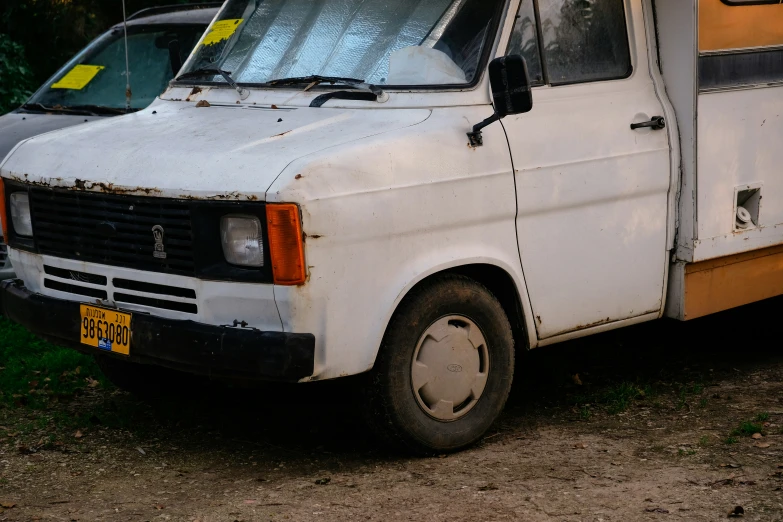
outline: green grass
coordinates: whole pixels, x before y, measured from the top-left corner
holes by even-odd
[[[749,421],[744,421],[736,428],[729,434],[732,436],[751,436],[756,433],[763,433],[763,426],[755,422]]]
[[[756,422],[763,422],[761,423],[768,421],[770,417],[770,413],[762,412],[757,415],[755,419]]]
[[[725,445],[726,444],[729,445],[738,443],[739,441],[736,437],[730,436],[724,440]]]
[[[705,447],[710,445],[710,440],[708,436],[704,435],[705,436],[700,437],[698,444],[702,447]]]
[[[0,317],[0,378],[0,403],[10,406],[24,406],[35,409],[43,408],[53,401],[70,398],[76,393],[88,387],[94,380],[103,385],[103,377],[93,359],[68,348],[59,347],[38,339],[23,328]]]
[[[609,388],[603,393],[602,401],[606,406],[607,412],[611,414],[616,414],[626,411],[634,401],[645,397],[645,391],[636,385],[628,382],[625,382]]]

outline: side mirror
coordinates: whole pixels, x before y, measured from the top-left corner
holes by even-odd
[[[526,113],[532,110],[533,103],[530,77],[525,59],[518,54],[494,59],[489,66],[489,74],[495,110],[493,116],[474,126],[473,131],[468,133],[471,146],[475,147],[483,145],[482,129],[496,122],[509,115]]]

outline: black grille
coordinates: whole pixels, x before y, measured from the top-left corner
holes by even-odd
[[[50,289],[62,292],[91,297],[107,300],[108,297],[107,292],[104,290],[73,285],[64,283],[46,278],[44,281],[44,286]]]
[[[4,244],[0,243],[0,267],[3,267],[5,263],[7,256],[7,246]],[[0,241],[2,241],[2,238],[0,238]]]
[[[190,204],[186,201],[157,198],[126,196],[34,188],[29,191],[36,244],[40,253],[65,258],[142,270],[189,275],[195,275]],[[157,225],[165,230],[164,240],[165,260],[154,256],[156,242],[152,231]]]

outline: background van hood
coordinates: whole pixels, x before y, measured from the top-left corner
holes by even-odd
[[[25,139],[51,131],[68,127],[102,118],[94,116],[81,116],[61,114],[46,114],[13,112],[0,117],[0,162],[11,151],[16,144]]]
[[[201,107],[185,102],[161,102],[143,111],[40,136],[27,141],[8,157],[0,170],[3,177],[52,187],[176,198],[264,200],[269,186],[291,162],[308,154],[367,137],[418,124],[429,117],[429,109],[377,110],[314,108],[273,109],[267,106],[214,105]]]

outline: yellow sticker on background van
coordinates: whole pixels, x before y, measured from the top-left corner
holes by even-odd
[[[54,89],[61,89],[82,90],[90,83],[101,70],[105,69],[105,66],[85,65],[77,65],[58,81],[50,87]]]
[[[204,39],[203,45],[210,45],[219,43],[231,37],[236,31],[239,26],[243,21],[243,19],[229,19],[216,22]]]

